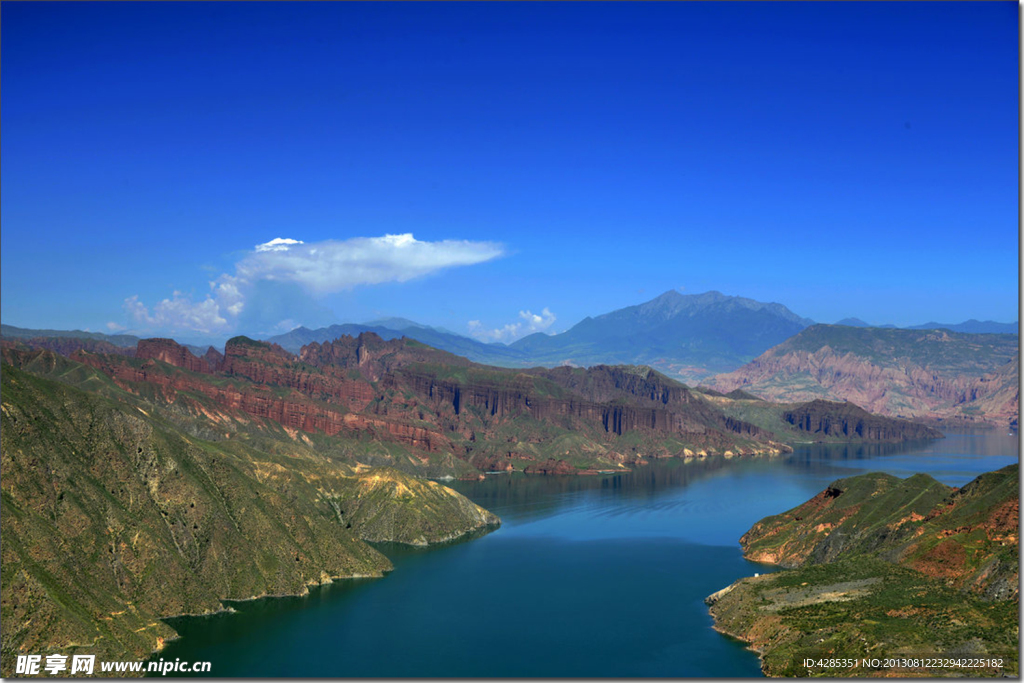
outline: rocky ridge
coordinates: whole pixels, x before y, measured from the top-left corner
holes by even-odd
[[[308,345],[296,356],[275,345],[240,337],[229,340],[222,355],[211,349],[201,358],[168,339],[141,340],[132,358],[76,350],[70,358],[102,372],[121,387],[135,393],[158,395],[163,401],[197,413],[220,414],[230,425],[245,416],[265,425],[276,423],[290,430],[399,445],[407,450],[377,457],[376,463],[434,475],[468,476],[472,471],[515,470],[544,473],[590,472],[639,464],[652,457],[769,454],[790,450],[775,431],[798,433],[805,420],[751,419],[707,400],[706,396],[643,366],[510,370],[483,366],[407,339],[385,341],[373,333]],[[839,426],[825,430],[831,439],[893,440],[941,436],[916,426],[852,412],[852,407],[816,407],[815,415]],[[575,441],[568,450],[560,445],[567,439]]]
[[[132,361],[101,354],[78,353],[74,359],[104,372],[125,387],[158,386],[171,393],[203,394],[220,407],[305,432],[379,438],[406,446],[414,452],[453,454],[478,470],[513,469],[536,472],[564,473],[621,467],[642,462],[644,458],[684,455],[778,453],[788,450],[769,427],[724,413],[685,386],[643,366],[509,370],[482,366],[406,339],[385,341],[370,332],[329,342],[309,344],[296,356],[275,345],[237,337],[226,344],[224,357],[200,359],[166,339],[140,344]],[[580,434],[597,447],[559,452],[552,447],[566,433]],[[851,438],[873,438],[874,434],[864,433]]]
[[[817,399],[806,403],[789,407],[783,414],[783,420],[797,429],[810,435],[827,437],[832,436],[842,439],[859,438],[875,442],[895,442],[908,440],[941,438],[941,433],[930,427],[916,423],[881,418],[868,412],[849,402],[838,403]]]

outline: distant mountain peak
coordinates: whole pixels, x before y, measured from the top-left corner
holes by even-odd
[[[382,327],[397,330],[401,330],[411,328],[428,329],[432,329],[431,327],[402,317],[386,317],[362,323],[363,326],[372,327]]]
[[[705,292],[694,294],[686,294],[676,289],[672,289],[645,303],[652,304],[656,302],[676,302],[681,301],[694,302],[698,304],[706,304],[737,297],[730,297],[717,290],[709,290]]]
[[[971,319],[961,323],[947,323],[931,322],[906,328],[915,330],[946,329],[956,332],[990,334],[1018,334],[1018,325],[1017,321],[1010,323],[1002,323],[989,320],[982,321]]]
[[[509,348],[522,354],[535,364],[556,365],[568,362],[577,365],[614,364],[649,365],[661,372],[691,381],[716,372],[717,368],[737,367],[810,325],[813,321],[800,317],[781,304],[760,302],[752,299],[727,295],[715,290],[696,294],[685,294],[675,290],[669,290],[648,301],[597,316],[586,318],[565,332],[549,336],[531,335],[512,343]]]
[[[767,303],[744,297],[727,295],[715,290],[694,294],[684,294],[676,290],[670,290],[647,302],[611,312],[595,318],[597,320],[613,319],[623,312],[634,312],[645,318],[669,319],[681,314],[694,315],[707,312],[712,309],[730,310],[745,309],[753,311],[765,311],[784,319],[805,326],[814,325],[814,321],[797,315],[785,306],[776,302]]]
[[[833,324],[838,325],[853,327],[872,327],[872,325],[861,319],[854,317],[849,317],[838,321]]]
[[[730,297],[717,290],[709,290],[705,292],[696,294],[686,294],[676,289],[671,289],[647,302],[647,304],[683,301],[694,301],[700,303],[712,303],[726,299],[739,297]]]

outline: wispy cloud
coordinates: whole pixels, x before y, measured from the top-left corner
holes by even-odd
[[[351,289],[356,286],[394,282],[404,282],[452,267],[478,264],[495,258],[504,253],[501,245],[493,243],[451,240],[432,242],[416,240],[411,233],[377,237],[361,237],[341,241],[333,240],[307,244],[293,240],[276,239],[261,245],[236,265],[236,276],[222,278],[225,282],[266,280],[298,283],[314,294],[326,294]]]
[[[254,293],[269,283],[297,287],[307,295],[316,298],[366,285],[408,281],[454,267],[479,264],[501,256],[505,249],[498,243],[460,240],[422,241],[408,233],[307,243],[296,239],[279,237],[257,245],[237,262],[233,274],[224,273],[210,283],[210,293],[198,301],[177,291],[149,309],[136,295],[125,300],[125,311],[137,324],[150,329],[216,334],[227,333],[235,329],[241,316],[259,303],[258,297],[253,301]]]
[[[484,341],[511,342],[524,336],[549,329],[556,320],[556,316],[545,306],[539,315],[527,310],[520,310],[519,315],[520,320],[514,323],[510,323],[500,328],[488,329],[478,320],[469,321],[468,326],[471,336]]]

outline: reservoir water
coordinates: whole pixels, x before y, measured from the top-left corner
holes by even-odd
[[[169,620],[182,636],[153,659],[212,661],[211,676],[278,677],[760,677],[757,655],[714,631],[702,598],[741,577],[773,569],[743,560],[737,540],[757,520],[801,504],[836,479],[870,471],[885,471],[903,477],[925,471],[948,485],[960,486],[981,473],[1019,462],[1019,436],[997,431],[948,434],[945,440],[885,446],[806,445],[785,456],[658,461],[625,474],[592,477],[492,475],[479,482],[451,482],[451,486],[502,517],[502,528],[484,536],[432,549],[380,546],[396,567],[384,579],[342,580],[304,596],[231,603],[237,613]]]

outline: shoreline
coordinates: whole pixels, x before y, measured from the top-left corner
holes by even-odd
[[[174,631],[174,627],[167,623],[168,620],[210,617],[221,615],[238,613],[238,611],[225,602],[233,603],[254,602],[260,600],[280,598],[300,598],[310,595],[310,587],[321,588],[330,586],[339,581],[384,578],[395,569],[393,567],[374,574],[363,574],[359,573],[346,576],[329,576],[319,581],[312,580],[304,583],[301,592],[289,593],[267,593],[241,598],[218,598],[222,605],[219,609],[202,612],[173,614],[159,617],[159,620]],[[175,636],[170,638],[158,638],[158,646],[143,658],[144,662],[149,660],[155,655],[163,651],[168,644],[179,640],[183,637],[176,630]]]
[[[393,561],[380,551],[376,550],[388,560],[392,567],[373,573],[356,573],[348,575],[322,576],[320,580],[311,579],[303,584],[301,591],[277,593],[264,593],[241,598],[231,598],[223,597],[217,598],[221,605],[219,609],[193,613],[189,612],[157,617],[159,621],[176,633],[172,638],[158,638],[158,646],[143,657],[143,661],[147,661],[164,650],[168,644],[179,640],[183,637],[169,624],[167,620],[211,617],[239,612],[228,603],[243,603],[282,598],[300,598],[309,596],[312,588],[323,589],[341,581],[354,581],[385,578],[394,571]],[[500,520],[498,523],[476,527],[457,535],[421,544],[404,543],[397,541],[386,541],[382,542],[362,541],[372,548],[380,544],[395,544],[421,550],[457,543],[464,540],[472,540],[487,534],[501,526]]]

